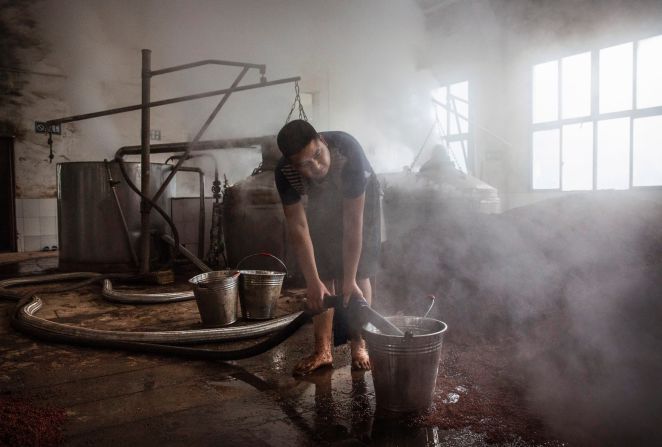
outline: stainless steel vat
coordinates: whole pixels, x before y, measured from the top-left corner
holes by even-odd
[[[108,177],[105,162],[68,162],[57,164],[58,210],[59,255],[60,269],[67,271],[128,271],[136,268],[131,255],[131,251]],[[127,186],[116,162],[108,162],[113,180],[117,181],[116,191],[127,223],[130,242],[138,253],[138,240],[140,236],[140,197]],[[165,164],[152,163],[150,167],[150,191],[156,191],[170,170]],[[169,231],[166,222],[155,212],[151,212],[151,229],[153,233],[161,234]],[[175,185],[174,179],[157,202],[166,212],[170,213],[170,199],[173,194]],[[128,175],[136,185],[140,185],[141,174],[140,163],[125,163]],[[156,249],[152,260],[156,260],[163,253]]]

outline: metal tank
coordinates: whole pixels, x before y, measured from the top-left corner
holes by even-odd
[[[140,224],[140,198],[126,183],[116,162],[84,162],[69,162],[57,164],[59,254],[60,270],[71,271],[130,271],[136,268],[129,241],[135,253],[139,253]],[[153,162],[150,167],[150,191],[157,191],[170,170],[170,166]],[[151,214],[151,231],[156,236],[170,231],[164,219],[153,210]],[[156,203],[168,213],[175,185],[174,178]],[[140,187],[141,179],[140,163],[124,162],[127,173],[132,182]],[[152,263],[157,264],[165,255],[165,248],[157,237],[153,237]],[[115,185],[116,199],[111,186],[111,178]],[[126,222],[126,231],[122,222],[122,212]]]
[[[223,228],[227,258],[229,267],[234,268],[244,257],[261,252],[268,252],[283,260],[291,277],[295,272],[295,258],[287,241],[287,233],[282,205],[275,184],[273,170],[265,170],[238,182],[226,189],[223,201]],[[256,257],[251,263],[241,266],[247,268],[258,268],[270,270],[280,270],[278,264],[266,257]]]
[[[405,171],[400,173],[380,174],[379,178],[384,192],[383,201],[383,209],[385,225],[385,240],[398,241],[410,235],[412,230],[424,222],[440,222],[449,215],[464,216],[475,215],[477,219],[484,214],[501,213],[501,203],[497,189],[482,181],[455,168],[444,147],[436,147],[430,160],[423,164],[418,172]]]

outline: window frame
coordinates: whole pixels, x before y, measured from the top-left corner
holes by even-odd
[[[454,101],[459,101],[465,103],[469,112],[467,118],[457,112],[457,107],[456,102],[453,111],[449,105],[444,104],[439,101],[431,94],[431,99],[434,107],[435,119],[439,120],[436,107],[442,107],[446,112],[446,123],[440,123],[444,132],[441,136],[448,146],[453,142],[462,142],[466,140],[467,144],[462,149],[465,159],[467,174],[472,174],[474,171],[474,162],[473,158],[474,154],[473,143],[473,121],[472,106],[471,83],[469,79],[459,81],[449,82],[439,85],[434,89],[446,88],[447,99],[452,97]],[[467,82],[467,95],[469,99],[465,100],[452,94],[450,86]],[[455,116],[457,129],[461,129],[459,118],[466,119],[467,125],[467,132],[461,133],[450,134],[451,124],[451,115]]]
[[[597,189],[598,137],[598,123],[605,120],[621,118],[629,118],[629,159],[628,190],[657,190],[662,189],[662,179],[660,185],[644,186],[633,186],[634,154],[634,119],[654,116],[662,116],[662,105],[641,109],[637,109],[637,67],[639,42],[648,38],[657,37],[658,34],[587,51],[575,52],[553,59],[547,60],[533,64],[530,71],[530,87],[529,91],[531,96],[529,115],[529,125],[528,136],[530,161],[529,166],[529,191],[534,192],[585,192],[606,191],[614,189]],[[600,51],[617,45],[631,43],[633,44],[632,70],[632,108],[627,110],[603,113],[599,113],[599,57]],[[592,155],[592,188],[584,190],[563,190],[563,126],[583,123],[592,123],[593,127]],[[590,114],[585,116],[570,118],[562,118],[563,103],[562,98],[563,85],[562,68],[562,60],[567,57],[590,52],[591,70]],[[535,132],[544,130],[559,130],[559,171],[558,188],[534,188],[534,155],[533,136]],[[537,65],[554,61],[558,61],[557,86],[558,101],[557,120],[538,123],[533,123],[533,75],[534,69]]]

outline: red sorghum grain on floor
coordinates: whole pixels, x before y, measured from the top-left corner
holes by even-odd
[[[512,346],[502,340],[498,345],[476,340],[469,343],[460,343],[446,342],[439,371],[432,409],[422,422],[445,429],[457,429],[468,428],[477,433],[484,433],[489,442],[500,442],[519,437],[526,441],[539,442],[550,439],[540,418],[530,412],[526,404],[523,384],[517,381],[517,375],[513,369],[511,350]]]
[[[23,447],[38,446],[56,446],[62,444],[63,440],[62,427],[66,419],[65,410],[58,408],[41,406],[29,400],[0,396],[0,446],[14,447],[19,446]]]

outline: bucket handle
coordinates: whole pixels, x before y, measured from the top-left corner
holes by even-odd
[[[258,252],[260,253],[255,253],[247,256],[242,259],[237,265],[236,269],[238,270],[240,269],[240,265],[246,260],[253,257],[258,256],[270,257],[274,259],[279,262],[281,266],[285,269],[285,273],[288,274],[288,270],[286,266],[283,261],[276,256],[270,253],[266,252]]]
[[[423,318],[426,318],[432,309],[435,303],[436,298],[434,295],[430,294],[426,296],[430,301],[429,308],[428,306],[427,310],[423,316]]]

